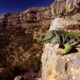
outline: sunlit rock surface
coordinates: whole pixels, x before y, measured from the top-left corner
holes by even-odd
[[[44,50],[42,57],[42,79],[45,80],[80,80],[80,49],[78,49],[78,52],[71,53],[63,56],[64,55],[57,55],[58,47],[59,45],[58,44],[54,46],[53,44],[46,44]]]
[[[67,18],[62,18],[64,17],[60,18],[55,18],[55,19],[51,21],[50,29],[48,30],[58,30],[68,28],[70,28],[70,25],[72,29],[73,27],[76,28],[78,27],[79,28],[78,25],[79,27],[80,23],[78,20],[80,19]],[[76,26],[77,26],[77,27],[76,27]]]
[[[50,25],[51,20],[52,20],[57,17],[62,17],[67,16],[71,17],[69,16],[76,14],[74,13],[79,13],[80,11],[80,0],[55,0],[54,3],[53,2],[50,6],[46,7],[38,7],[40,8],[34,7],[19,13],[8,13],[1,16],[0,17],[0,26],[6,27],[5,26],[8,28],[15,26],[20,25],[26,28],[27,26],[34,25],[42,25],[46,27],[46,26]]]
[[[40,59],[42,51],[42,45],[39,45],[36,40],[40,35],[48,30],[59,30],[59,29],[66,30],[80,30],[80,0],[55,0],[53,4],[52,3],[49,7],[45,7],[35,8],[37,7],[31,8],[20,13],[10,13],[0,16],[0,67],[4,67],[8,66],[7,73],[5,70],[4,75],[8,76],[7,77],[7,78],[3,76],[4,80],[10,80],[17,76],[21,74],[23,74],[22,69],[26,71],[26,69],[31,73],[27,75],[31,76],[32,73],[29,71],[38,72],[38,70],[40,70],[41,63],[35,64],[39,61],[40,63]],[[42,62],[42,79],[45,80],[80,80],[80,71],[79,73],[80,67],[80,61],[79,63],[80,58],[79,51],[74,53],[63,56],[58,55],[56,54],[58,50],[58,44],[54,46],[53,44],[45,44],[44,49],[43,47]],[[17,74],[13,74],[16,73],[17,73],[17,71],[13,71],[14,67],[9,68],[9,65],[14,65],[18,64],[25,64],[28,66],[21,66],[17,67],[17,69],[21,69],[19,73]],[[30,78],[26,77],[26,79],[28,79]],[[1,77],[0,80],[2,80]],[[9,74],[12,73],[11,75]],[[40,54],[40,58],[39,56]],[[50,29],[49,28],[50,26]],[[40,80],[40,77],[39,78]]]
[[[77,51],[73,51],[68,54],[64,55],[59,55],[57,54],[59,50],[62,50],[59,48],[59,44],[53,45],[55,44],[52,44],[48,43],[44,45],[42,57],[41,62],[42,60],[42,80],[80,80],[80,49],[78,48],[77,47]],[[75,10],[79,9],[78,10],[80,9],[79,4],[80,1],[78,0],[74,1],[76,0],[71,1],[73,0],[56,0],[54,5],[58,8],[57,9],[56,8],[54,13],[54,11],[53,9],[54,14],[56,13],[57,14],[58,14],[56,18],[55,16],[55,19],[51,21],[50,29],[48,30],[72,30],[72,31],[74,30],[76,34],[76,30],[80,30],[80,20],[79,22],[80,18],[80,13],[79,13]],[[63,13],[61,14],[59,16],[59,12],[60,14],[62,10]],[[65,8],[64,12],[63,12],[63,8]],[[62,5],[62,7],[60,6],[59,8],[59,5]],[[58,4],[58,2],[60,3],[62,4]],[[64,4],[66,5],[63,5]]]

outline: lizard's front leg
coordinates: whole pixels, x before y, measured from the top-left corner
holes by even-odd
[[[62,55],[66,54],[71,51],[72,47],[72,45],[68,43],[64,44],[64,46],[65,47],[62,51],[58,52],[58,54],[62,54]]]

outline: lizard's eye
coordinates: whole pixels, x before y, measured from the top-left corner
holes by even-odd
[[[42,38],[46,37],[44,36],[43,34]]]

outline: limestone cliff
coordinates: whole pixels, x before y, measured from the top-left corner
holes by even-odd
[[[40,8],[35,7],[31,8],[20,13],[8,13],[1,16],[0,17],[0,29],[2,25],[2,27],[11,27],[15,26],[20,25],[26,28],[27,27],[31,25],[41,25],[45,27],[49,26],[52,19],[56,18],[57,17],[62,17],[60,16],[64,17],[65,16],[66,17],[67,16],[71,17],[72,14],[73,16],[76,12],[78,14],[80,12],[80,0],[55,0],[53,4],[52,4],[48,7],[38,7]],[[79,15],[76,16],[78,17]]]
[[[39,65],[40,61],[37,66],[35,63],[36,63],[36,59],[40,59],[40,57],[38,58],[34,58],[38,56],[42,53],[42,57],[41,62],[42,60],[42,76],[41,80],[80,80],[80,71],[79,73],[80,67],[80,61],[79,63],[80,53],[79,55],[80,50],[78,50],[78,52],[70,54],[63,56],[58,55],[56,54],[58,50],[58,45],[48,44],[46,44],[44,45],[43,54],[42,51],[42,46],[37,43],[36,44],[36,40],[40,35],[48,30],[56,30],[54,29],[61,30],[59,29],[66,30],[80,30],[80,0],[55,0],[53,4],[52,4],[48,7],[35,8],[31,8],[23,12],[19,13],[8,13],[1,16],[0,17],[0,44],[4,45],[2,46],[0,46],[0,54],[2,55],[0,59],[1,60],[5,67],[8,64],[11,64],[13,65],[21,63],[23,64],[24,63],[28,65],[27,69],[24,65],[23,67],[25,71],[26,69],[28,70],[35,71],[33,72],[40,70],[40,69]],[[28,60],[29,61],[25,62],[28,58]],[[33,54],[30,56],[31,52]],[[0,66],[4,67],[2,65],[2,63]],[[33,67],[33,66],[30,65],[34,65],[34,70]],[[30,72],[28,75],[30,76]],[[30,63],[31,64],[27,64],[27,63]],[[33,63],[30,62],[34,61],[33,62]],[[7,64],[4,64],[6,62]],[[29,77],[25,78],[28,79],[28,78]],[[31,78],[29,79],[31,80]],[[27,38],[28,37],[30,38]],[[21,66],[20,67],[21,69]]]
[[[78,52],[71,51],[73,52],[69,54],[62,56],[64,55],[57,55],[58,50],[62,50],[60,49],[58,44],[54,45],[55,44],[48,44],[50,43],[46,44],[45,43],[44,48],[41,61],[42,61],[42,80],[80,80],[80,56],[79,52],[80,54],[80,49],[78,48],[77,47]],[[57,0],[53,3],[55,4],[51,4],[55,7],[52,9],[56,8],[55,9],[54,15],[55,14],[57,15],[54,20],[51,21],[51,25],[49,30],[64,30],[73,31],[74,29],[76,35],[76,31],[79,31],[80,29],[80,22],[79,20],[80,14],[79,10],[80,12],[80,0]]]

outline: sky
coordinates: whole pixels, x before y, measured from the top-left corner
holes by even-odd
[[[29,8],[34,7],[44,7],[48,6],[54,2],[54,0],[0,0],[0,15],[4,14],[5,13],[10,13],[11,12],[12,13],[21,12]]]

